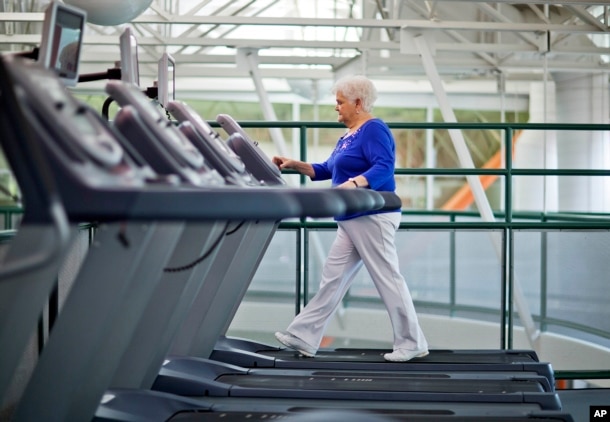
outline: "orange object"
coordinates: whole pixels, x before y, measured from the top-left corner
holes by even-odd
[[[466,210],[474,201],[474,196],[467,181],[441,208],[443,210]],[[501,168],[502,161],[501,150],[496,153],[484,164],[482,168],[487,169],[496,169]],[[480,175],[479,178],[483,187],[485,190],[495,182],[499,176],[497,175]],[[521,132],[519,132],[514,136],[512,144],[513,148],[512,152],[514,155],[514,146]]]
[[[320,346],[324,348],[329,347],[331,346],[335,339],[334,337],[324,336],[322,339]]]
[[[569,384],[568,380],[563,380],[556,380],[555,383],[555,388],[558,390],[564,390],[569,388]]]

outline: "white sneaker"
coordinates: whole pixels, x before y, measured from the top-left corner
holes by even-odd
[[[392,362],[405,362],[410,360],[414,358],[427,356],[429,354],[428,350],[413,350],[401,349],[397,349],[392,352],[384,354],[384,360]]]
[[[297,351],[303,355],[309,357],[314,357],[317,351],[318,350],[309,345],[305,342],[299,338],[287,332],[280,331],[275,333],[276,339],[285,346],[289,348],[293,349]]]

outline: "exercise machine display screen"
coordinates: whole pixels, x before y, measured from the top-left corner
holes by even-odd
[[[164,53],[158,63],[158,101],[163,107],[167,107],[169,101],[175,100],[175,59],[168,53]]]
[[[73,86],[78,82],[80,59],[82,49],[84,29],[86,20],[86,12],[53,0],[46,9],[38,61],[45,67],[54,71],[66,85]]]
[[[138,54],[138,46],[137,39],[130,28],[126,28],[120,36],[121,76],[121,80],[136,86],[136,87],[140,87],[139,61]]]

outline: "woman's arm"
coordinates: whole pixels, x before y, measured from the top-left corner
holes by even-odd
[[[315,174],[313,167],[310,163],[279,156],[274,156],[272,159],[273,163],[277,165],[280,170],[287,169],[291,169],[296,171],[311,178],[314,178]]]

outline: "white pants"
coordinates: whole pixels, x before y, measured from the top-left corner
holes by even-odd
[[[363,262],[388,311],[393,331],[393,349],[427,350],[428,344],[420,327],[412,299],[406,283],[400,272],[398,258],[395,245],[395,235],[401,219],[399,212],[368,215],[345,221],[338,221],[338,231],[324,266],[319,291],[289,325],[287,331],[317,349],[320,344],[327,324],[349,288]]]

